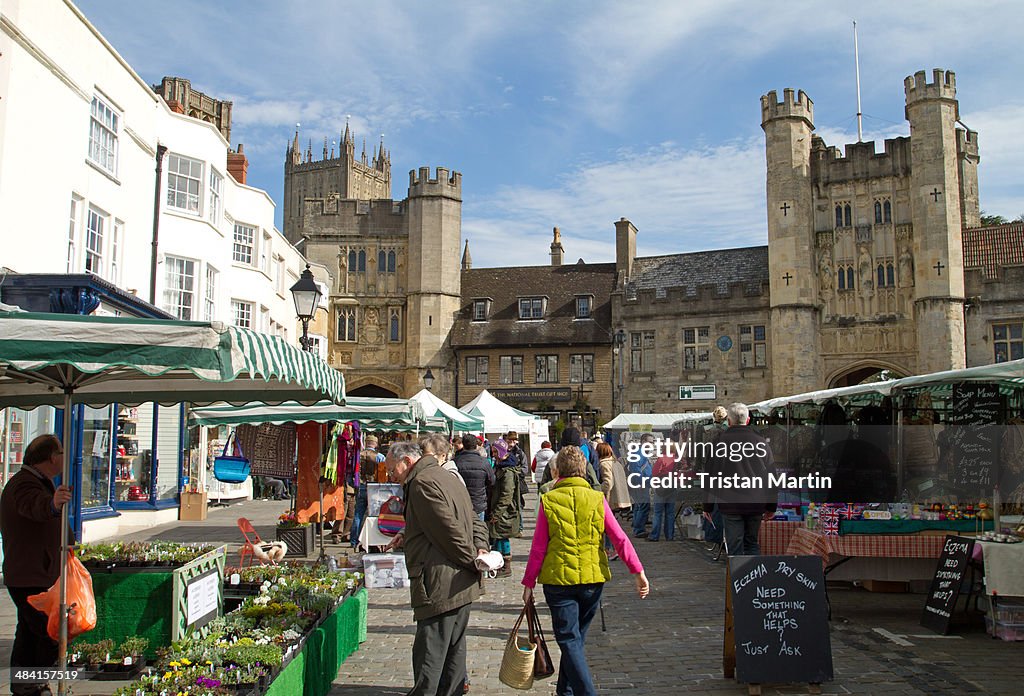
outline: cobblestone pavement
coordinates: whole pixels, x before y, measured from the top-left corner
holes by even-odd
[[[600,694],[747,694],[747,688],[721,676],[724,562],[714,562],[699,541],[650,542],[634,540],[653,587],[650,598],[642,601],[635,596],[634,584],[620,563],[612,563],[613,579],[606,585],[603,602],[607,631],[601,632],[600,618],[595,619],[588,638],[588,656]],[[917,624],[924,602],[924,595],[873,593],[844,584],[830,584],[829,592],[833,610],[831,633],[835,679],[821,687],[825,694],[1021,694],[1024,681],[1024,644],[989,639],[979,614],[954,629],[951,637],[936,637]],[[368,641],[343,665],[331,693],[335,696],[398,696],[411,686],[411,649],[414,627],[406,589],[370,591]],[[469,666],[473,694],[508,694],[516,692],[500,684],[497,676],[505,640],[521,606],[521,579],[536,510],[536,498],[531,495],[524,537],[513,540],[513,577],[487,581],[487,594],[473,606],[469,641]],[[284,504],[277,502],[250,501],[211,511],[208,521],[162,525],[129,536],[137,540],[158,538],[228,543],[233,563],[240,538],[235,521],[240,515],[250,518],[263,538],[273,538],[273,525]],[[0,693],[6,692],[10,644],[15,626],[13,607],[5,590],[0,593]],[[75,695],[113,693],[117,682],[76,683]],[[764,694],[807,694],[807,685],[766,686]],[[554,693],[553,680],[539,681],[531,693],[546,696]],[[545,625],[551,625],[542,599],[538,603]],[[550,651],[557,662],[559,651],[549,635]],[[330,545],[334,553],[348,548]]]

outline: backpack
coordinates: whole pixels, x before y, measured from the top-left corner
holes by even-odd
[[[381,534],[388,536],[394,536],[404,531],[405,524],[404,513],[404,502],[400,497],[392,495],[382,505],[378,517],[378,528]]]
[[[584,455],[588,463],[588,467],[594,472],[596,480],[600,483],[602,482],[602,473],[599,465],[595,464],[596,457],[594,455],[589,443],[584,442],[579,445],[580,450]]]

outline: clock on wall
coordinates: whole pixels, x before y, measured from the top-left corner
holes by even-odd
[[[722,335],[716,340],[716,345],[720,351],[725,352],[729,351],[733,345],[733,341],[730,337],[726,335]]]

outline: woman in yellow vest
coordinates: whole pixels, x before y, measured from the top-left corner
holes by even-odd
[[[524,578],[524,602],[533,598],[533,589],[538,581],[544,586],[544,595],[552,614],[553,632],[561,652],[556,693],[560,696],[595,696],[596,692],[583,651],[587,630],[598,609],[603,585],[611,577],[602,539],[606,533],[625,565],[636,578],[637,591],[641,599],[649,594],[649,583],[634,548],[616,521],[601,491],[595,491],[585,479],[587,461],[579,447],[565,446],[559,451],[556,461],[558,479],[550,490],[541,496],[536,528]]]

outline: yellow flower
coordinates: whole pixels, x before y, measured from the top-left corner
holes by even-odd
[[[212,661],[207,660],[204,664],[211,665],[213,664]]]
[[[171,672],[167,671],[163,676],[164,681],[165,680],[170,680],[172,676]]]
[[[172,667],[176,668],[181,666],[181,662],[173,661],[169,663],[169,666]]]
[[[191,663],[188,659],[184,658],[181,660],[182,664],[187,666],[191,664]]]

